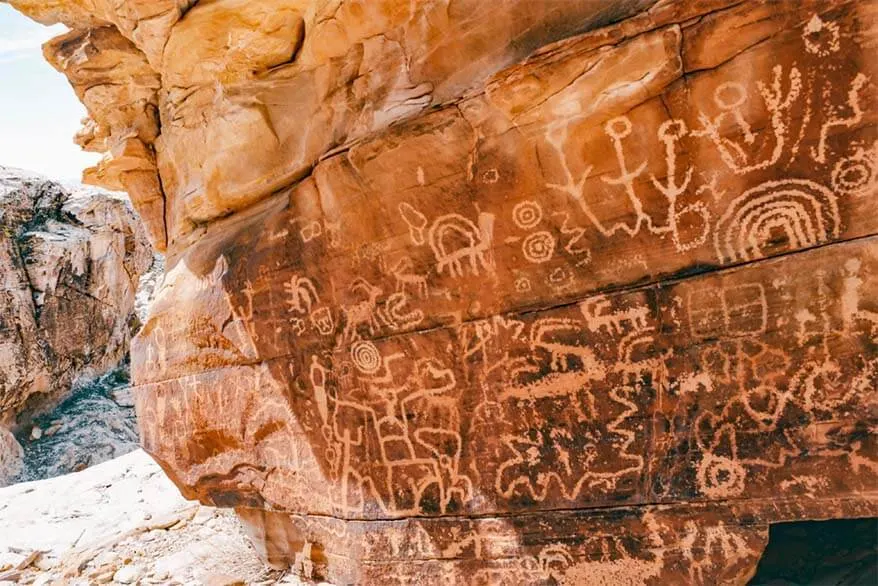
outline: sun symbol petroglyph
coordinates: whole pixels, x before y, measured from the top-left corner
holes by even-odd
[[[556,242],[554,237],[549,231],[541,231],[530,234],[524,241],[522,245],[522,251],[526,260],[535,264],[540,264],[550,260],[554,252]]]
[[[731,202],[723,216],[718,220],[714,240],[717,253],[722,262],[737,262],[757,259],[765,257],[764,249],[777,244],[779,237],[790,251],[821,244],[836,238],[840,235],[840,216],[836,196],[826,188],[810,180],[796,179],[786,179],[766,182],[748,190]]]
[[[528,230],[534,228],[542,220],[543,214],[542,209],[538,203],[532,200],[528,200],[516,204],[512,212],[514,224],[521,229]]]
[[[357,369],[364,374],[375,374],[381,367],[383,363],[379,350],[371,341],[358,341],[353,344],[350,351],[353,362]]]

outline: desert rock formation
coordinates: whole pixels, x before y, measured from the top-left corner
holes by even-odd
[[[338,583],[427,584],[597,584],[746,583],[762,553],[771,522],[878,515],[878,137],[876,97],[878,6],[864,1],[608,1],[208,0],[185,2],[11,1],[42,22],[64,21],[75,30],[45,47],[48,59],[67,75],[92,115],[80,137],[84,145],[109,154],[88,179],[128,188],[156,246],[168,248],[167,275],[131,351],[143,445],[188,497],[237,510],[269,561]]]
[[[0,167],[0,277],[2,281],[0,309],[0,426],[14,427],[63,400],[77,376],[100,374],[117,364],[126,354],[133,327],[134,298],[140,276],[151,267],[153,255],[145,234],[125,199],[89,188],[72,192],[53,181],[18,170]]]

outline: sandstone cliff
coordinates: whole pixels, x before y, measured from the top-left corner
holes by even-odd
[[[68,77],[91,114],[79,141],[108,155],[87,179],[128,189],[157,246],[168,248],[169,270],[131,354],[144,446],[188,497],[237,509],[269,561],[343,583],[594,584],[745,583],[754,570],[773,522],[878,515],[878,93],[876,89],[878,10],[874,2],[836,0],[785,2],[727,0],[559,1],[257,0],[10,2],[43,22],[63,21],[75,30],[45,46],[46,57]]]
[[[99,374],[118,363],[126,354],[133,327],[134,298],[140,276],[152,265],[152,252],[142,230],[127,203],[115,196],[92,189],[71,192],[56,183],[21,171],[0,167],[0,276],[2,280],[0,311],[0,424],[13,427],[64,398],[76,376]]]

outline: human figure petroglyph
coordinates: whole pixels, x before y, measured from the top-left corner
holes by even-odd
[[[644,223],[651,227],[652,220],[643,210],[642,202],[637,196],[635,191],[634,180],[643,173],[648,163],[644,161],[633,170],[629,170],[622,144],[623,139],[631,135],[632,131],[632,124],[626,116],[610,119],[604,126],[605,131],[612,141],[620,173],[614,177],[601,176],[603,183],[614,186],[622,186],[633,208],[635,217],[633,227],[623,223],[616,224],[610,231],[610,235],[620,229],[632,236],[637,234]]]
[[[862,320],[869,324],[871,328],[878,329],[878,312],[860,308],[860,289],[864,282],[859,274],[862,266],[862,261],[857,258],[852,258],[845,261],[843,269],[843,287],[840,299],[841,313],[845,332],[851,332],[858,321]]]
[[[740,175],[767,168],[777,163],[783,154],[788,137],[788,115],[802,92],[802,75],[796,67],[791,67],[788,76],[786,92],[782,87],[783,69],[779,64],[772,69],[773,78],[770,86],[759,80],[757,86],[766,108],[770,115],[771,138],[767,145],[772,145],[770,153],[761,160],[753,160],[753,153],[761,153],[762,149],[754,148],[757,138],[744,118],[742,107],[750,96],[744,86],[736,82],[725,82],[717,86],[714,92],[714,101],[720,113],[712,118],[703,112],[699,113],[700,129],[691,131],[694,137],[707,137],[718,150],[722,160],[733,173]],[[731,119],[743,134],[743,145],[721,134],[721,130],[727,119]]]
[[[752,260],[765,257],[764,250],[782,236],[791,250],[809,247],[837,238],[841,229],[840,215],[836,196],[825,187],[809,180],[799,179],[785,179],[765,182],[746,191],[730,203],[726,211],[718,221],[714,235],[714,242],[717,253],[722,262],[731,262]]]
[[[446,268],[452,277],[460,277],[465,275],[464,267],[468,266],[472,276],[479,276],[482,270],[490,273],[494,272],[493,245],[493,234],[495,215],[487,213],[479,213],[478,226],[468,219],[458,214],[448,214],[435,219],[428,232],[428,239],[437,261],[437,272],[441,274]]]
[[[691,181],[694,170],[693,166],[687,166],[682,182],[677,183],[677,144],[688,132],[685,122],[681,120],[671,119],[662,123],[658,130],[658,136],[665,146],[665,157],[667,166],[665,183],[660,182],[656,176],[651,174],[651,182],[665,197],[668,203],[668,225],[666,229],[671,235],[675,248],[679,251],[685,251],[701,246],[707,239],[710,229],[710,213],[704,202],[698,201],[686,205],[678,209],[677,205],[678,197],[685,193]],[[684,243],[681,239],[679,222],[681,217],[690,217],[697,216],[702,224],[698,234]],[[654,229],[654,233],[664,233],[664,228]]]
[[[818,14],[814,14],[805,26],[803,30],[802,38],[806,51],[819,57],[826,57],[840,50],[840,30],[838,24],[831,21],[824,21]]]
[[[828,106],[830,113],[827,120],[820,127],[818,144],[811,149],[811,156],[817,163],[825,163],[827,159],[827,139],[831,130],[838,127],[845,128],[852,128],[861,122],[864,114],[860,101],[860,94],[869,82],[869,78],[862,73],[858,73],[852,81],[848,92],[846,106],[848,110],[848,115],[839,113],[840,108],[832,106],[831,101]]]
[[[629,221],[623,221],[607,226],[596,216],[586,200],[585,185],[593,166],[587,166],[579,181],[575,181],[567,160],[564,148],[567,130],[560,131],[551,125],[545,136],[557,153],[566,179],[564,183],[547,183],[547,187],[565,193],[576,201],[591,223],[603,237],[610,237],[620,232],[632,237],[637,236],[645,226],[648,233],[661,236],[670,235],[676,249],[680,252],[696,248],[705,242],[709,235],[711,214],[704,202],[696,201],[682,206],[678,205],[679,196],[685,194],[690,186],[694,170],[691,166],[687,168],[681,181],[677,177],[677,143],[689,132],[683,120],[668,119],[657,128],[657,136],[664,145],[667,170],[663,183],[656,175],[651,174],[651,183],[664,196],[667,203],[667,224],[659,225],[644,209],[643,202],[637,193],[636,180],[646,171],[647,161],[631,169],[627,161],[622,141],[632,134],[633,128],[629,117],[621,116],[609,120],[604,126],[604,131],[612,142],[618,166],[618,174],[612,177],[602,176],[601,180],[608,185],[622,187],[633,212],[633,218]],[[684,226],[687,231],[696,226],[693,234],[684,239],[682,235]],[[567,244],[571,245],[582,236],[578,235]],[[694,194],[698,195],[703,191],[703,185]],[[681,222],[683,218],[687,219],[685,227]]]
[[[327,379],[328,375],[327,370],[319,361],[318,356],[312,354],[309,375],[319,415],[324,424],[328,423],[329,407],[327,387]]]

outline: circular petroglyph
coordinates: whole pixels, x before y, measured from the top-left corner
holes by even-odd
[[[499,171],[495,168],[491,168],[483,172],[481,176],[483,182],[489,184],[493,184],[497,183],[500,177]]]
[[[524,241],[522,245],[522,250],[526,259],[530,262],[538,264],[548,261],[552,256],[554,252],[556,242],[552,234],[546,231],[540,231],[529,235]]]
[[[875,169],[867,157],[860,153],[860,154],[840,160],[834,167],[831,178],[832,185],[836,192],[848,195],[860,196],[865,194],[870,186],[876,182]]]
[[[714,94],[714,100],[718,107],[724,110],[731,110],[739,107],[745,102],[747,95],[746,89],[740,83],[734,82],[725,82],[716,87]]]
[[[530,200],[518,203],[513,210],[513,220],[517,227],[524,229],[530,229],[536,226],[542,220],[543,214],[541,207],[537,202]]]
[[[726,457],[706,453],[699,466],[697,476],[700,492],[711,498],[726,498],[740,495],[744,490],[744,484],[746,476],[746,471],[740,463]]]
[[[632,132],[632,125],[630,121],[627,117],[621,116],[623,117],[617,117],[610,120],[605,124],[605,130],[608,136],[617,139],[621,139],[627,137]]]
[[[532,286],[530,280],[526,277],[519,277],[514,284],[516,292],[527,292],[531,290]]]
[[[382,363],[381,355],[377,347],[371,341],[359,341],[354,343],[351,349],[351,356],[355,366],[360,371],[365,374],[373,374],[379,370]]]

